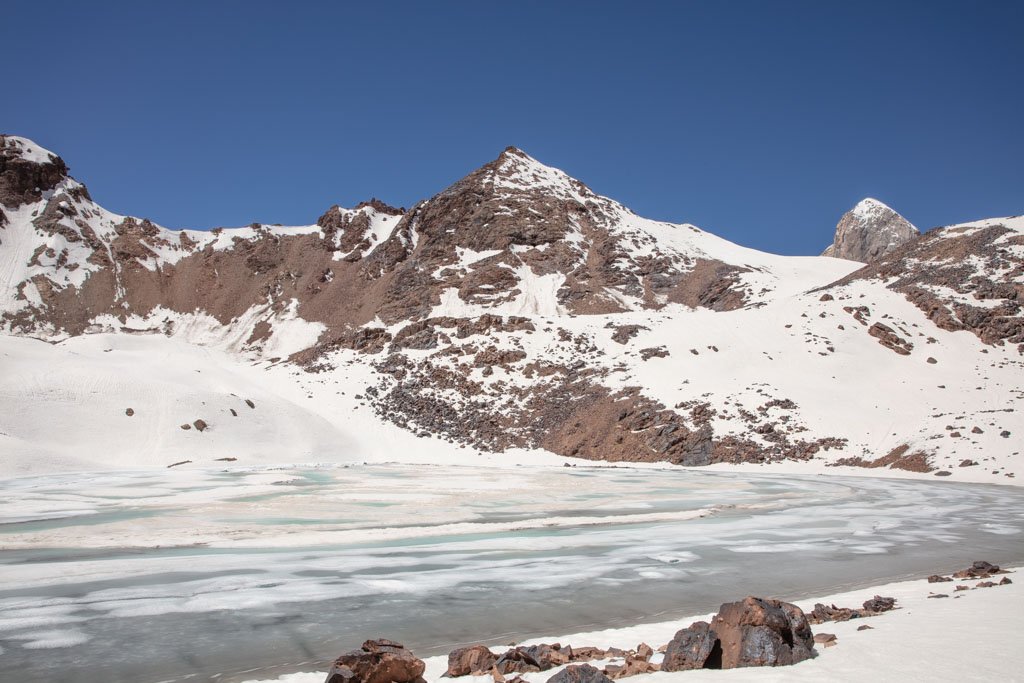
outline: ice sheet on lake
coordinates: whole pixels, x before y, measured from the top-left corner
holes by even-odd
[[[101,678],[120,675],[142,656],[161,678],[218,671],[315,652],[329,658],[340,646],[383,631],[428,649],[489,633],[515,638],[533,632],[565,632],[584,625],[643,618],[668,610],[693,611],[753,591],[807,590],[809,580],[824,589],[857,581],[939,569],[938,563],[964,563],[980,551],[1004,561],[1023,559],[1019,532],[1024,526],[1024,492],[1004,487],[857,478],[759,476],[672,470],[354,466],[337,468],[118,473],[40,477],[4,482],[0,513],[0,646],[6,650],[0,668],[59,666],[64,656],[90,664]],[[183,631],[217,634],[193,663],[161,653],[164,641]],[[141,643],[134,650],[111,650],[111,644],[128,637]],[[53,656],[44,662],[31,655],[32,648],[48,648]]]

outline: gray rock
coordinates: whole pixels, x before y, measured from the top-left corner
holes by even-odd
[[[824,251],[822,255],[868,263],[894,250],[919,235],[918,229],[892,209],[877,200],[869,198],[863,200],[843,216],[837,225],[833,244]]]

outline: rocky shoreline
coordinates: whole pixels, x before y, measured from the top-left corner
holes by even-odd
[[[645,642],[625,647],[563,644],[559,642],[511,646],[499,654],[481,643],[455,648],[448,654],[442,678],[483,677],[496,683],[600,683],[657,672],[689,672],[702,669],[728,669],[789,666],[818,657],[817,645],[827,649],[839,644],[837,634],[811,630],[814,625],[864,620],[901,609],[898,598],[875,595],[856,609],[818,602],[808,613],[795,604],[774,599],[750,596],[738,601],[724,604],[709,621],[698,620],[676,631],[670,641],[655,648]],[[382,638],[365,641],[360,649],[347,652],[335,660],[324,683],[425,683],[426,663],[401,644]],[[986,561],[975,561],[971,566],[948,575],[934,574],[925,579],[928,584],[975,580],[975,585],[957,584],[955,592],[1005,586],[1014,583],[1007,575],[995,582],[995,576],[1013,573]],[[949,594],[929,592],[927,599],[948,598]],[[875,630],[867,621],[857,626],[856,631]]]

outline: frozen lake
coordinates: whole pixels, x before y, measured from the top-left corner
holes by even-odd
[[[501,644],[531,636],[564,633],[712,611],[722,602],[753,593],[786,598],[954,569],[980,558],[1007,565],[1024,561],[1024,493],[1017,488],[903,480],[711,473],[684,469],[528,468],[493,469],[396,465],[252,470],[129,472],[25,478],[0,483],[0,681],[53,681],[71,676],[78,683],[185,681],[231,681],[325,667],[329,659],[373,636],[397,639],[425,657],[471,641]]]

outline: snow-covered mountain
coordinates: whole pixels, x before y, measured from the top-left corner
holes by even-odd
[[[1024,421],[1014,407],[1024,396],[1024,218],[996,219],[893,239],[894,220],[866,199],[840,222],[839,230],[877,248],[869,265],[839,258],[778,256],[740,247],[696,227],[647,220],[514,148],[407,212],[374,200],[350,209],[332,207],[312,226],[174,231],[97,206],[59,158],[22,137],[0,137],[0,456],[7,471],[210,462],[229,456],[241,464],[270,461],[495,459],[550,454],[591,459],[672,462],[688,465],[790,461],[943,473],[966,480],[1005,481],[1023,461],[1017,445]]]

